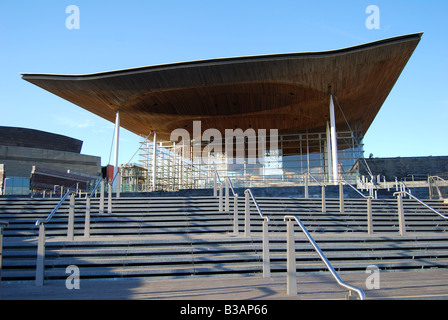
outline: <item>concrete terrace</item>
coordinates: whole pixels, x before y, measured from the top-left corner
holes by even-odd
[[[42,287],[36,287],[33,282],[11,283],[2,283],[0,290],[0,300],[7,300],[175,300],[321,300],[345,300],[347,291],[337,285],[328,273],[303,274],[299,273],[297,277],[298,287],[298,294],[294,296],[287,296],[286,291],[286,277],[279,275],[274,276],[270,279],[257,276],[240,277],[236,276],[203,278],[172,279],[90,280],[82,280],[81,273],[80,289],[68,290],[65,285],[65,281],[52,281],[47,283]],[[363,289],[366,295],[366,300],[412,299],[423,300],[448,300],[448,270],[427,270],[423,271],[380,272],[380,289],[367,289],[365,284],[368,274],[364,273],[342,273],[341,277],[346,281]]]
[[[98,213],[98,199],[92,199],[91,234],[89,238],[84,237],[85,199],[75,199],[75,236],[73,240],[67,239],[68,202],[61,206],[60,211],[48,225],[45,258],[45,281],[42,287],[35,286],[37,243],[38,232],[35,221],[46,217],[59,199],[0,199],[0,219],[10,223],[4,231],[2,281],[0,291],[1,300],[237,300],[344,300],[349,291],[337,285],[300,230],[296,226],[295,243],[298,294],[287,296],[286,275],[286,223],[282,220],[285,215],[298,215],[343,280],[365,291],[366,299],[448,299],[448,222],[407,198],[404,202],[407,231],[405,235],[399,235],[396,199],[379,199],[372,202],[373,234],[367,234],[366,204],[364,199],[345,199],[345,212],[340,212],[338,199],[328,199],[326,212],[322,212],[320,199],[259,198],[258,202],[263,212],[271,218],[269,227],[271,263],[271,278],[262,278],[262,262],[261,219],[252,206],[251,213],[251,235],[244,237],[244,200],[239,201],[238,235],[233,234],[233,203],[228,212],[219,210],[215,197],[168,197],[158,198],[113,198],[113,213]],[[67,277],[66,268],[71,265],[79,266],[80,273],[80,290],[68,290],[65,285]],[[376,265],[380,269],[379,289],[368,289],[366,267]],[[431,205],[446,213],[446,203],[432,200]]]

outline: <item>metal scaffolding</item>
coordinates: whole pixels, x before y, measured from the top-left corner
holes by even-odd
[[[194,140],[177,142],[167,141],[147,140],[141,143],[140,156],[141,179],[123,182],[125,185],[138,182],[138,187],[124,187],[132,190],[147,191],[174,191],[182,189],[193,189],[212,188],[215,170],[221,178],[230,177],[236,187],[283,186],[304,185],[304,173],[309,172],[322,183],[330,184],[335,183],[332,169],[333,165],[330,159],[328,129],[327,132],[308,132],[278,136],[278,147],[274,149],[266,148],[260,148],[259,141],[256,145],[256,150],[252,150],[254,145],[245,140],[243,148],[245,157],[238,156],[233,152],[233,157],[227,157],[228,149],[222,148],[221,152],[207,148],[207,143],[203,141],[198,142]],[[363,146],[361,138],[352,131],[337,131],[337,143],[338,175],[349,181],[355,183],[358,176],[356,163],[363,155]],[[228,141],[212,141],[216,145],[223,144]],[[200,143],[200,153],[193,150]],[[235,151],[238,146],[235,142],[232,147]],[[257,157],[248,157],[255,154]]]

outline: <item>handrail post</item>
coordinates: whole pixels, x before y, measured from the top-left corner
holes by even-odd
[[[373,228],[372,211],[372,199],[373,198],[369,197],[367,199],[367,228],[368,234],[373,234]]]
[[[121,172],[119,169],[116,174],[116,181],[117,179],[116,186],[116,197],[119,198],[120,198],[121,188]]]
[[[339,183],[339,195],[340,211],[341,213],[344,212],[345,208],[344,210],[344,198],[343,187],[343,183],[341,180]]]
[[[229,178],[226,178],[225,181],[225,211],[228,212],[229,210]]]
[[[296,295],[297,293],[296,265],[295,249],[294,228],[294,221],[288,218],[287,223],[287,295]]]
[[[38,242],[37,257],[36,266],[35,285],[38,286],[43,286],[44,279],[45,257],[45,225],[46,224],[42,223],[39,226],[39,235]]]
[[[223,193],[222,187],[222,183],[218,183],[218,209],[221,213],[223,210],[223,204],[222,206],[223,197],[222,193]]]
[[[68,219],[68,223],[67,236],[68,240],[73,241],[74,239],[74,224],[75,204],[75,194],[71,192],[70,197],[69,212]]]
[[[263,220],[263,269],[263,277],[266,278],[270,278],[271,274],[270,269],[270,254],[269,235],[269,231],[268,224],[269,220],[266,218],[264,219]]]
[[[248,192],[245,192],[245,222],[244,235],[245,237],[249,237],[251,235],[250,218],[250,200],[249,196],[250,196]]]
[[[213,193],[214,197],[217,197],[218,194],[217,193],[218,182],[217,181],[217,176],[218,174],[216,170],[214,172],[213,187],[214,192]]]
[[[411,198],[415,200],[419,203],[427,208],[438,215],[442,218],[446,220],[448,220],[448,216],[445,215],[433,208],[416,197],[414,196],[410,193],[406,191],[400,191],[402,192],[398,192],[394,193],[394,196],[398,194],[403,194],[408,195],[410,199],[412,199]],[[404,222],[404,217],[403,220]]]
[[[309,198],[308,181],[308,173],[305,173],[304,176],[305,181],[303,182],[305,182],[304,187],[304,195],[305,199],[308,199]]]
[[[322,199],[322,211],[323,213],[326,212],[326,187],[327,186],[323,185],[321,187],[322,193],[321,191]]]
[[[112,183],[108,183],[108,212],[109,214],[112,213]]]
[[[105,186],[105,182],[103,179],[101,182],[101,189],[100,198],[99,209],[99,213],[102,214],[104,213],[104,200]]]
[[[398,212],[399,228],[399,232],[402,237],[406,232],[405,220],[404,213],[403,202],[402,195],[403,194],[399,193],[397,195]]]
[[[90,218],[91,206],[90,204],[91,200],[89,195],[86,199],[86,211],[85,216],[84,233],[84,237],[90,237]]]
[[[238,216],[238,194],[235,194],[234,197],[234,220],[233,231],[235,235],[238,235],[239,233]]]
[[[349,297],[351,296],[351,292],[354,291],[358,293],[360,299],[364,301],[365,297],[363,290],[345,283],[339,276],[336,271],[331,264],[306,228],[297,216],[284,216],[284,221],[287,221],[287,292],[292,295],[297,293],[296,266],[295,252],[294,235],[294,230],[293,219],[297,222],[299,226],[318,255],[339,285],[349,290]]]

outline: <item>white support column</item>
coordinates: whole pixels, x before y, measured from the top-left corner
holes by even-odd
[[[115,129],[114,146],[115,144],[114,157],[114,178],[117,173],[119,168],[119,162],[118,158],[119,154],[119,137],[120,121],[120,117],[119,110],[116,111]],[[116,192],[118,186],[119,188],[119,184],[118,179],[115,179],[113,188]]]
[[[327,170],[328,176],[327,174],[328,182],[330,182],[332,181],[333,174],[332,176],[332,165],[331,146],[331,141],[330,132],[329,123],[327,120],[326,133],[326,137],[327,137],[326,141],[327,161],[327,166],[328,172]]]
[[[153,144],[153,154],[152,173],[152,188],[154,192],[156,188],[156,179],[157,161],[157,135],[156,131],[154,131]]]
[[[331,140],[332,162],[332,168],[333,182],[335,185],[338,184],[339,179],[338,178],[338,158],[337,154],[338,150],[337,143],[337,137],[336,130],[335,115],[333,97],[334,96],[330,95],[330,132]]]

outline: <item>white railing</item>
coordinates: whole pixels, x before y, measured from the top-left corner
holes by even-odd
[[[340,212],[344,212],[344,203],[343,186],[344,184],[349,186],[361,196],[365,199],[366,199],[367,205],[367,230],[368,234],[372,234],[373,232],[373,227],[372,206],[372,201],[373,197],[371,194],[368,196],[365,195],[352,185],[343,178],[341,178],[340,183],[340,190],[339,194],[340,200]]]
[[[40,219],[36,221],[35,225],[39,227],[39,232],[37,253],[36,272],[35,282],[37,286],[42,286],[44,281],[45,257],[46,230],[45,225],[50,222],[53,217],[57,212],[65,200],[68,198],[70,202],[69,207],[67,229],[67,241],[74,241],[74,227],[75,205],[75,199],[76,191],[69,189],[48,216],[44,219]],[[88,238],[90,235],[90,215],[91,209],[90,202],[91,198],[95,195],[98,188],[101,185],[99,209],[100,213],[104,213],[104,180],[99,180],[92,191],[86,197],[86,205],[84,229],[84,236]],[[109,207],[111,207],[111,198],[109,198]],[[109,212],[111,212],[110,208]]]
[[[245,230],[244,234],[246,238],[251,235],[250,224],[250,212],[251,214],[250,205],[250,200],[251,198],[256,208],[259,215],[263,220],[262,225],[262,244],[263,250],[262,248],[263,256],[263,277],[270,277],[271,272],[270,271],[270,256],[269,233],[269,227],[268,225],[270,220],[268,216],[264,216],[251,190],[246,188],[245,193]]]
[[[349,295],[346,297],[350,299],[352,291],[356,292],[358,295],[360,300],[364,300],[365,296],[363,290],[354,286],[345,283],[340,277],[332,265],[303,224],[297,216],[285,216],[283,220],[287,222],[287,295],[293,295],[297,294],[296,264],[295,246],[294,227],[294,221],[296,221],[304,234],[328,269],[333,277],[339,285],[349,290]]]
[[[440,187],[448,187],[448,181],[444,179],[439,176],[429,176],[428,179],[429,195],[430,199],[434,199],[433,188],[435,186],[439,199],[445,200],[445,199],[447,195],[446,194],[444,195],[440,189]]]
[[[402,200],[403,195],[407,195],[411,200],[411,198],[413,199],[441,217],[442,218],[446,220],[448,220],[448,216],[445,215],[430,206],[419,199],[413,195],[406,191],[398,191],[400,192],[396,192],[392,195],[397,196],[398,211],[399,223],[399,231],[400,235],[404,235],[406,232],[406,228],[404,212],[403,199]]]
[[[317,253],[339,285],[349,290],[348,298],[352,297],[352,292],[356,292],[361,300],[366,299],[363,290],[344,282],[339,276],[331,264],[299,218],[295,216],[285,216],[283,221],[287,221],[287,291],[289,295],[293,295],[297,294],[296,263],[295,251],[294,230],[293,225],[291,225],[292,220],[296,221]],[[264,215],[255,197],[250,189],[245,189],[245,217],[244,236],[247,237],[251,236],[250,201],[252,200],[259,215],[263,220],[262,238],[263,256],[263,277],[271,277],[270,262],[269,230],[268,225],[270,218]],[[234,205],[235,211],[234,221],[238,221],[237,200],[238,197],[233,188],[231,180],[227,176],[226,181],[226,188],[232,190],[236,200]],[[222,183],[217,172],[215,176],[220,180],[216,182],[217,190],[219,190],[219,202],[222,209]],[[227,190],[226,194],[230,193]]]
[[[36,269],[36,273],[35,282],[36,286],[42,286],[44,281],[45,255],[45,240],[46,242],[45,224],[49,222],[55,214],[65,200],[70,196],[70,202],[68,219],[67,232],[67,240],[74,240],[74,222],[75,200],[75,192],[70,190],[69,189],[59,202],[46,219],[41,219],[36,221],[35,225],[39,227],[39,233],[37,254]]]
[[[117,179],[116,197],[119,198],[120,196],[120,185],[121,173],[119,169],[118,169],[113,178],[113,179],[108,182],[108,213],[112,213],[112,197],[113,185],[116,179]]]
[[[322,212],[326,212],[326,184],[323,184],[319,181],[309,172],[305,172],[304,174],[305,186],[304,192],[305,194],[305,198],[307,199],[309,198],[308,181],[308,177],[309,177],[315,181],[321,188],[321,194],[322,208]]]
[[[104,180],[100,179],[97,183],[94,188],[90,194],[86,195],[86,208],[85,215],[84,232],[84,236],[88,238],[89,236],[90,238],[90,223],[91,203],[91,198],[95,195],[98,188],[101,185],[100,201],[99,206],[99,212],[102,213],[104,212]]]

